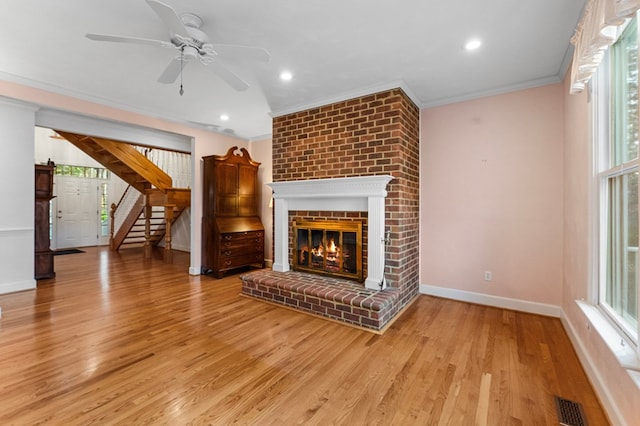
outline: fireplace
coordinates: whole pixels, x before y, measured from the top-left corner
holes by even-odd
[[[342,178],[318,179],[295,181],[273,182],[269,184],[273,191],[275,213],[274,218],[274,271],[285,272],[289,271],[291,266],[289,262],[289,212],[298,210],[334,212],[367,212],[367,232],[366,261],[367,269],[362,271],[365,287],[374,290],[384,289],[388,283],[384,280],[385,258],[385,202],[387,184],[394,178],[389,175],[376,175]]]
[[[363,277],[362,264],[362,223],[353,221],[293,221],[294,246],[293,269],[296,270],[336,276],[362,281]]]

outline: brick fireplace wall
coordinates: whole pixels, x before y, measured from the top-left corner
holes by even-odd
[[[385,276],[389,285],[398,289],[401,294],[401,305],[407,304],[419,291],[419,110],[401,88],[386,91],[273,118],[273,182],[298,180],[391,174],[394,178],[388,186],[388,195],[385,202],[386,216],[386,226],[391,232],[391,243],[386,249],[386,265]]]

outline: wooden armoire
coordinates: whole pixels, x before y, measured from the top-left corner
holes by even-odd
[[[203,157],[203,181],[202,270],[203,274],[211,273],[220,279],[226,271],[248,266],[264,267],[264,227],[258,215],[259,203],[258,170],[260,163],[252,160],[245,148],[231,147],[225,155],[213,155]]]
[[[35,279],[55,278],[53,252],[50,248],[50,201],[53,197],[53,185],[54,165],[35,165],[35,221],[34,226],[35,248],[35,267],[34,271]]]

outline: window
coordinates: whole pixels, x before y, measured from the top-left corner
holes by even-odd
[[[108,169],[102,168],[98,168],[82,166],[75,166],[71,165],[57,164],[55,168],[55,174],[62,176],[71,176],[81,178],[101,179],[106,180],[110,179],[110,173]]]
[[[109,197],[108,188],[108,183],[101,183],[99,189],[100,187],[100,222],[101,236],[105,237],[110,235],[109,221],[110,213],[110,207],[108,201],[108,195]]]
[[[638,183],[639,164],[638,157],[638,33],[635,17],[626,27],[601,64],[595,89],[596,100],[596,131],[597,135],[600,191],[599,198],[601,205],[599,222],[601,243],[599,285],[599,304],[621,330],[637,345],[639,328],[638,315],[639,296],[638,291],[639,244]]]

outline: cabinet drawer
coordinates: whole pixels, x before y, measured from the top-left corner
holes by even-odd
[[[257,246],[264,247],[264,239],[261,237],[257,237],[255,238],[251,238],[239,240],[235,240],[223,241],[220,242],[219,247],[221,251],[228,250],[245,247],[250,247]]]
[[[249,244],[238,245],[234,247],[221,247],[220,252],[220,259],[256,253],[263,254],[264,247],[263,244],[253,244],[251,243]]]
[[[225,242],[232,242],[250,239],[258,239],[256,238],[263,239],[264,237],[264,231],[245,231],[247,232],[228,233],[224,234],[220,234],[220,242],[224,243]]]
[[[229,269],[234,268],[240,266],[244,266],[254,264],[262,264],[264,261],[264,256],[262,252],[258,253],[253,253],[230,257],[221,257],[219,261],[219,269]]]

